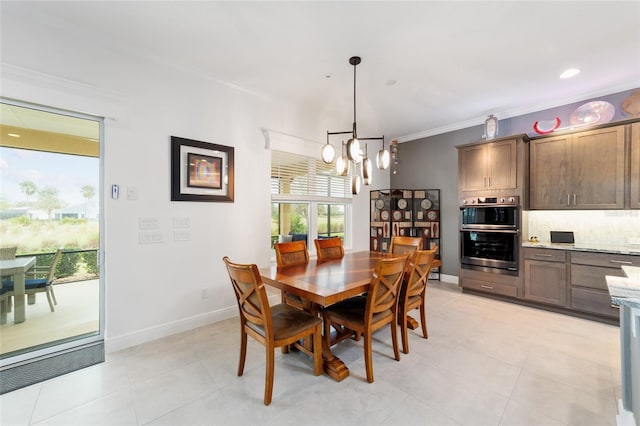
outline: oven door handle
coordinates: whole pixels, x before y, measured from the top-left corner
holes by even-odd
[[[490,228],[476,228],[466,227],[464,228],[460,228],[460,232],[485,232],[500,233],[517,234],[521,233],[519,229],[512,229]]]

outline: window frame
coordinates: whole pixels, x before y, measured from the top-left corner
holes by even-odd
[[[348,177],[335,176],[345,180],[345,186],[344,197],[334,196],[326,196],[307,193],[308,194],[283,194],[274,192],[274,186],[273,181],[271,187],[272,189],[270,202],[271,207],[274,203],[307,204],[308,208],[308,231],[307,244],[310,256],[315,256],[315,245],[312,241],[318,237],[318,228],[317,213],[319,204],[336,205],[340,205],[344,206],[344,236],[343,243],[346,250],[350,248],[352,244],[352,206],[353,200],[352,195],[348,189],[350,186],[351,172]],[[271,171],[274,167],[274,154],[281,152],[284,154],[292,154],[308,160],[306,170],[308,176],[312,174],[316,176],[316,164],[321,159],[302,154],[295,154],[279,150],[271,150]],[[318,188],[312,185],[308,188],[308,192],[312,192]],[[270,244],[273,237],[270,232]],[[272,257],[275,258],[275,254],[272,249]],[[278,192],[282,186],[277,185]],[[278,177],[271,175],[272,180]]]

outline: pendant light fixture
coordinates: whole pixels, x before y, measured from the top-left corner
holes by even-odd
[[[379,169],[384,169],[388,168],[389,162],[389,152],[384,149],[384,136],[371,138],[359,138],[357,133],[356,110],[356,66],[361,63],[361,57],[354,56],[349,59],[349,64],[354,67],[353,104],[353,122],[351,131],[333,132],[327,131],[327,143],[322,150],[322,159],[327,163],[331,163],[327,160],[331,157],[329,154],[333,147],[329,144],[329,135],[350,134],[350,138],[346,144],[346,157],[343,155],[337,159],[336,165],[340,164],[339,175],[342,168],[342,161],[346,158],[347,162],[352,162],[355,167],[363,161],[361,146],[361,141],[372,140],[382,140],[382,149],[378,154],[377,164]],[[371,181],[371,160],[365,155],[368,165],[362,165],[363,172],[366,168],[368,177],[363,176],[366,184]],[[356,188],[352,179],[352,189]],[[358,192],[359,190],[359,175],[358,177]],[[382,160],[387,157],[386,163]],[[382,167],[385,163],[387,167]],[[358,174],[354,172],[354,177]],[[325,150],[327,152],[325,158]]]

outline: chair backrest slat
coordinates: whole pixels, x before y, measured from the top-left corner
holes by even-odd
[[[289,242],[277,243],[274,244],[274,248],[276,253],[276,261],[279,266],[305,264],[309,262],[309,256],[305,241],[303,240]]]
[[[341,238],[335,237],[336,238],[319,239],[315,239],[314,241],[316,248],[317,258],[321,261],[333,259],[341,259],[344,255],[344,250]]]
[[[389,252],[394,254],[398,254],[413,253],[421,248],[422,241],[420,237],[392,236]]]

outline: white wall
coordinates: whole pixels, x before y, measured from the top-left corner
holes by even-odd
[[[0,94],[4,97],[106,117],[104,149],[104,234],[105,262],[102,269],[106,292],[106,351],[112,351],[235,315],[237,310],[230,284],[221,258],[226,255],[239,262],[249,262],[264,266],[270,262],[270,157],[261,128],[322,141],[327,129],[315,119],[316,115],[275,100],[242,91],[199,76],[150,64],[138,63],[129,58],[114,57],[111,73],[102,70],[99,78],[92,79],[90,84],[62,79],[46,73],[50,64],[44,59],[37,69],[25,69],[14,64],[2,63],[2,85]],[[170,139],[171,135],[235,147],[235,203],[170,202]],[[353,213],[358,225],[353,233],[354,249],[368,249],[368,187],[354,203]],[[138,244],[139,218],[157,219],[164,242],[157,244]],[[174,242],[172,229],[174,217],[189,218],[191,226],[191,241]],[[108,197],[112,183],[121,186],[121,196],[117,201]],[[136,188],[138,200],[127,200],[126,188]],[[207,289],[209,297],[201,300],[202,289]],[[379,184],[385,185],[383,176],[376,176]],[[60,61],[55,64],[60,75]]]

